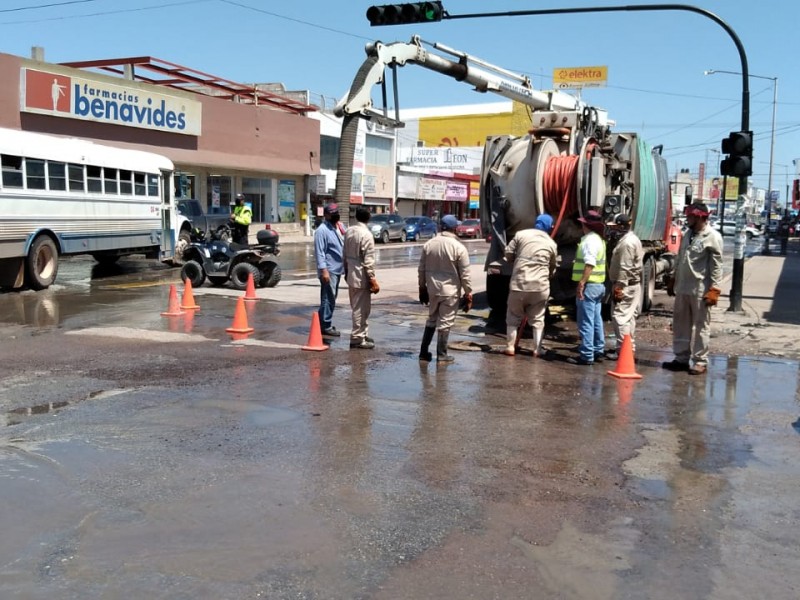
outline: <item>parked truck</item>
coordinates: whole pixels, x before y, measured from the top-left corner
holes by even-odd
[[[231,216],[229,212],[222,212],[218,214],[209,214],[204,211],[200,201],[193,199],[176,199],[176,205],[178,213],[182,217],[176,251],[176,262],[182,262],[183,251],[192,243],[191,231],[198,228],[204,234],[213,234],[215,239],[225,242],[230,242],[232,238],[231,221]]]
[[[503,259],[505,247],[519,229],[532,227],[537,215],[548,212],[556,222],[552,235],[559,248],[559,268],[551,287],[551,303],[574,302],[576,286],[570,278],[581,230],[578,218],[592,208],[608,219],[620,212],[632,216],[632,228],[642,241],[645,252],[642,310],[649,309],[655,287],[674,269],[673,251],[681,234],[672,224],[667,166],[660,147],[651,147],[634,132],[614,133],[606,111],[589,105],[565,92],[533,90],[530,79],[441,44],[424,42],[416,35],[409,42],[371,43],[366,46],[367,58],[358,71],[347,96],[336,106],[336,114],[343,119],[335,197],[338,204],[347,206],[350,197],[357,119],[362,118],[390,127],[401,127],[396,80],[394,92],[395,117],[390,117],[386,106],[385,69],[415,64],[472,85],[476,91],[494,93],[531,107],[531,128],[525,136],[499,135],[488,136],[484,148],[480,192],[481,231],[490,244],[486,262],[487,290],[490,312],[487,326],[505,330],[506,304],[512,266]],[[382,85],[384,108],[374,109],[370,91],[377,83]]]

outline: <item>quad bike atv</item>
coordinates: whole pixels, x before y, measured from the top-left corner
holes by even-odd
[[[236,290],[246,290],[249,275],[253,276],[254,284],[258,287],[275,287],[281,279],[282,274],[279,265],[267,257],[280,255],[278,245],[279,233],[269,230],[260,230],[257,234],[257,244],[253,246],[243,245],[218,239],[214,233],[206,234],[196,228],[192,233],[192,242],[184,252],[184,264],[181,271],[182,281],[190,280],[194,288],[200,287],[207,277],[211,285],[222,286],[229,281]]]

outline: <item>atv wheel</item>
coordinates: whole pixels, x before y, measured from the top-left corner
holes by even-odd
[[[199,262],[192,260],[188,260],[183,266],[181,270],[181,278],[184,282],[188,280],[190,281],[193,288],[198,288],[203,285],[206,276],[202,266]]]
[[[219,287],[224,286],[227,282],[229,278],[222,276],[208,276],[209,282],[214,286]]]
[[[276,286],[281,281],[282,273],[280,266],[276,263],[272,261],[267,261],[261,265],[260,269],[262,278],[260,284],[261,286],[271,288]]]
[[[241,262],[232,267],[230,278],[233,287],[238,290],[246,290],[249,275],[252,274],[255,286],[257,287],[261,280],[261,271],[254,265],[245,262]]]

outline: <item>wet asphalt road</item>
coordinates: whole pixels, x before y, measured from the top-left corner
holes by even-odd
[[[399,283],[377,298],[370,332],[379,344],[375,352],[348,351],[345,337],[326,352],[302,353],[316,282],[301,279],[302,264],[247,314],[256,334],[236,343],[226,334],[235,295],[202,289],[200,314],[169,320],[160,316],[174,270],[122,264],[122,271],[102,276],[77,262],[57,289],[0,295],[0,381],[0,598],[10,598],[788,598],[798,597],[798,438],[790,423],[798,418],[797,362],[744,357],[716,358],[706,379],[656,369],[664,350],[646,347],[637,354],[642,382],[618,383],[600,365],[586,370],[559,363],[464,350],[451,366],[420,365],[415,355],[424,315]],[[479,315],[460,316],[453,337],[465,343],[484,342]],[[400,272],[415,260],[384,256]],[[347,311],[340,311],[336,325],[347,328]],[[276,299],[296,294],[302,303]]]

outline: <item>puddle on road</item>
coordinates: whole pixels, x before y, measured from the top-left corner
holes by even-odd
[[[49,402],[27,407],[21,407],[7,411],[6,416],[6,426],[10,426],[20,424],[23,420],[19,417],[30,417],[50,413],[54,413],[67,406],[90,400],[102,400],[133,391],[133,388],[118,388],[120,389],[99,390],[91,392],[84,398],[74,400]]]
[[[600,600],[618,598],[620,572],[631,569],[631,555],[635,548],[640,534],[632,525],[632,519],[621,517],[611,523],[607,534],[598,535],[580,531],[568,521],[564,523],[555,540],[549,546],[539,546],[515,536],[510,542],[534,562],[534,567],[544,586],[556,596],[567,598],[592,598]]]

